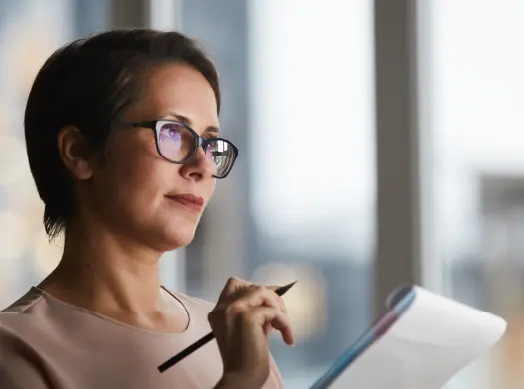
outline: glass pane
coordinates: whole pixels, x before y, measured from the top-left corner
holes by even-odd
[[[267,284],[282,284],[296,280],[300,281],[286,297],[297,336],[297,348],[287,348],[276,335],[271,349],[286,381],[286,388],[306,388],[356,337],[372,320],[372,264],[375,196],[373,98],[372,2],[367,0],[353,1],[274,0],[236,1],[193,0],[183,4],[183,24],[185,32],[202,40],[213,56],[221,74],[223,95],[221,126],[225,137],[231,138],[241,151],[237,163],[228,179],[217,183],[217,191],[193,243],[186,251],[187,293],[214,300],[230,274]]]
[[[48,274],[56,265],[61,255],[62,245],[61,241],[50,244],[47,240],[42,223],[43,205],[37,194],[26,157],[23,127],[25,104],[32,82],[37,72],[49,55],[58,47],[68,41],[95,29],[105,27],[106,1],[82,1],[58,0],[50,2],[23,0],[5,0],[0,3],[0,85],[0,176],[0,268],[0,305],[1,309],[16,299]]]
[[[422,15],[429,23],[421,23],[423,33],[427,38],[422,49],[423,74],[429,82],[422,95],[429,103],[428,129],[432,137],[431,147],[432,183],[434,204],[432,234],[435,251],[432,255],[441,265],[444,271],[444,286],[446,294],[473,306],[499,314],[510,322],[507,335],[494,351],[460,374],[449,384],[449,388],[467,389],[505,389],[522,388],[524,380],[524,253],[523,249],[524,223],[524,119],[522,108],[524,97],[524,46],[520,44],[524,31],[524,1],[467,0],[463,1],[435,0],[425,3],[428,7]]]

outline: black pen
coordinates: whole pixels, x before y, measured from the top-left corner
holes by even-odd
[[[162,373],[200,348],[215,338],[215,337],[212,331],[194,343],[176,355],[172,357],[165,362],[158,366],[158,370]],[[297,281],[279,288],[274,292],[280,296],[285,294]]]

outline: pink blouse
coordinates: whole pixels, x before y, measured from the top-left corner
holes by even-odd
[[[180,333],[161,333],[144,330],[119,322],[108,317],[73,306],[57,299],[40,289],[33,287],[20,299],[0,314],[0,388],[5,389],[187,389],[212,389],[221,378],[223,366],[216,342],[212,341],[162,374],[158,372],[157,366],[209,332],[210,328],[207,319],[207,314],[214,307],[210,303],[178,293],[171,293],[186,309],[190,318],[188,328]],[[283,389],[283,382],[273,359],[271,373],[263,389]]]

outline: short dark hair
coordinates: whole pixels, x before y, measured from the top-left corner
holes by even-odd
[[[55,51],[39,71],[30,92],[25,112],[25,135],[29,164],[40,197],[45,204],[44,219],[45,230],[51,240],[66,229],[75,212],[75,201],[71,177],[59,157],[57,138],[59,131],[66,125],[74,125],[84,134],[92,150],[102,150],[110,133],[111,123],[140,96],[142,75],[153,66],[171,62],[186,64],[196,69],[207,79],[214,91],[218,109],[220,109],[220,92],[217,72],[212,62],[194,40],[178,32],[163,32],[147,29],[129,29],[104,32],[71,42]]]

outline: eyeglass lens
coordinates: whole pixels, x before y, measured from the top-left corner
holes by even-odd
[[[180,163],[186,162],[193,154],[197,145],[197,139],[192,131],[183,125],[175,122],[159,122],[157,130],[158,137],[159,151],[163,157],[173,162]],[[205,150],[205,154],[209,159],[214,169],[213,174],[218,177],[222,177],[228,173],[234,163],[235,155],[233,148],[229,143],[221,139],[204,140]]]

